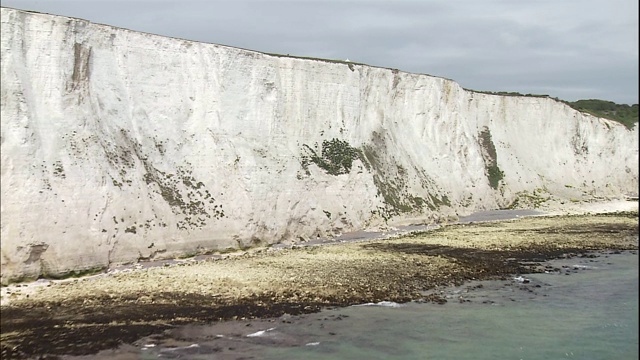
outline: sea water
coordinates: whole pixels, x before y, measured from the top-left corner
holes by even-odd
[[[561,271],[544,274],[527,275],[517,280],[528,283],[501,286],[498,281],[492,289],[484,286],[473,294],[461,292],[446,304],[395,304],[383,303],[376,306],[361,306],[324,312],[317,317],[322,319],[320,330],[307,331],[308,341],[304,346],[266,348],[259,358],[270,359],[522,359],[638,359],[638,255],[628,253],[601,258],[594,262],[569,260]],[[293,333],[305,333],[305,328],[281,330]]]
[[[151,337],[140,340],[123,351],[142,359],[174,358],[187,359],[493,359],[638,359],[638,256],[636,251],[617,254],[602,254],[597,258],[575,258],[550,262],[556,268],[546,273],[515,276],[505,281],[489,281],[469,283],[457,288],[438,289],[448,300],[446,304],[422,303],[399,304],[390,302],[338,308],[301,316],[287,316],[277,319],[204,325],[191,325],[175,331],[161,340]],[[104,358],[115,358],[117,354],[112,352]]]

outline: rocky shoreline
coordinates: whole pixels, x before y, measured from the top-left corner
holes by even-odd
[[[281,249],[265,249],[219,260],[205,260],[58,283],[50,282],[25,296],[16,298],[1,307],[2,358],[27,358],[31,357],[91,354],[187,323],[205,323],[226,320],[266,318],[315,312],[323,308],[384,301],[420,301],[447,302],[446,297],[434,289],[459,285],[472,280],[507,279],[516,275],[545,271],[544,260],[588,255],[593,251],[638,250],[638,211],[594,215],[538,216],[509,221],[448,225],[437,229],[398,238]]]

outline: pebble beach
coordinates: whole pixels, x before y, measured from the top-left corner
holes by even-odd
[[[90,277],[57,281],[42,279],[32,284],[16,284],[2,288],[2,358],[26,358],[44,355],[84,355],[115,347],[181,324],[200,323],[273,317],[317,312],[323,308],[389,301],[399,303],[412,301],[429,302],[447,302],[435,289],[457,286],[469,281],[512,278],[515,274],[543,272],[546,260],[584,255],[593,250],[638,250],[638,222],[637,201],[615,204],[591,205],[587,211],[522,217],[510,220],[450,224],[421,232],[413,232],[390,238],[282,248],[265,248],[234,254],[173,262],[146,268],[134,267]]]

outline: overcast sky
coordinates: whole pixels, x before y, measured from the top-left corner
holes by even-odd
[[[249,0],[222,1],[164,0],[112,1],[96,0],[1,0],[2,6],[25,9],[80,18],[139,31],[199,41],[233,46],[265,52],[337,59],[343,59],[410,72],[429,74],[452,79],[468,89],[544,94],[571,101],[580,99],[595,98],[630,104],[638,102],[638,55],[639,47],[638,0],[396,0],[392,1],[354,0],[297,1]]]

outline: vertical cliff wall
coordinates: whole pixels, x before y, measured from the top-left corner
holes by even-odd
[[[450,80],[358,64],[276,56],[251,51],[151,35],[75,19],[1,8],[1,120],[2,282],[42,275],[53,276],[105,267],[109,264],[306,239],[385,224],[430,221],[439,216],[510,206],[531,206],[551,198],[568,201],[597,197],[615,197],[638,189],[638,126],[630,131],[619,124],[580,113],[550,98],[508,97],[469,92]]]

